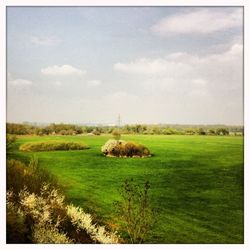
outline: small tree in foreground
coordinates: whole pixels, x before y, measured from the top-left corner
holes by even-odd
[[[146,235],[150,230],[152,226],[155,222],[155,218],[154,213],[150,206],[150,202],[149,193],[150,185],[149,180],[145,182],[143,187],[141,187],[135,183],[132,178],[131,180],[126,180],[122,186],[120,194],[122,199],[120,202],[115,202],[116,209],[121,220],[122,220],[121,225],[121,229],[127,232],[129,236],[132,243],[143,243]]]

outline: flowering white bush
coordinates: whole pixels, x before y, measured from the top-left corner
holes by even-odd
[[[35,193],[30,193],[25,189],[21,190],[19,193],[20,202],[21,208],[27,215],[31,216],[34,221],[39,224],[41,224],[52,223],[52,219],[54,219],[56,225],[60,225],[60,219],[59,217],[55,218],[53,218],[55,216],[52,215],[55,208],[59,208],[64,209],[64,196],[58,193],[59,192],[55,189],[50,190],[48,184],[45,184],[41,189],[41,194],[40,196],[33,194]]]
[[[67,213],[68,215],[71,219],[72,224],[76,225],[79,229],[81,229],[86,230],[86,231],[94,241],[105,244],[115,244],[119,243],[119,236],[115,233],[106,232],[105,227],[98,226],[94,224],[93,224],[91,215],[90,214],[84,213],[82,209],[78,207],[74,207],[73,205],[69,205],[68,207],[67,205]]]
[[[151,156],[149,149],[145,146],[144,145],[133,142],[127,142],[123,140],[117,140],[111,139],[107,141],[104,146],[102,146],[101,150],[104,155],[111,157],[139,157],[137,158],[142,157],[142,158]]]
[[[103,154],[108,155],[106,154],[111,154],[115,148],[119,145],[125,145],[126,143],[127,142],[123,140],[119,140],[111,139],[107,141],[104,146],[102,146],[101,150]]]
[[[46,244],[50,243],[59,244],[66,244],[73,243],[73,241],[67,237],[68,236],[64,233],[60,233],[57,227],[55,227],[52,225],[47,225],[46,226],[38,224],[33,227],[33,231],[32,236],[33,242],[38,243]]]
[[[22,216],[31,219],[32,223],[31,227],[32,229],[32,242],[37,243],[73,243],[74,241],[68,237],[68,236],[63,230],[62,221],[66,220],[72,223],[72,225],[76,227],[76,230],[84,230],[94,242],[111,244],[119,242],[119,237],[114,233],[107,232],[104,227],[101,227],[93,223],[91,215],[83,212],[81,208],[70,205],[66,205],[64,202],[64,196],[59,193],[56,189],[51,189],[49,185],[45,184],[41,189],[40,195],[38,195],[31,193],[25,188],[19,192],[18,196],[19,200],[15,203],[13,197],[13,192],[9,191],[7,193],[7,211],[17,211]],[[64,218],[61,218],[57,211],[63,211]]]

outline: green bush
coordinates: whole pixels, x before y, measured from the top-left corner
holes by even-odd
[[[141,144],[138,144],[134,142],[128,142],[121,140],[108,140],[102,148],[102,150],[103,154],[108,156],[123,157],[145,157],[150,156],[150,152],[148,148]]]
[[[79,150],[88,149],[89,147],[85,145],[80,143],[70,142],[63,142],[51,141],[49,142],[33,142],[22,144],[19,148],[19,150],[24,151],[31,152],[46,151],[50,151],[65,150],[63,151],[70,150]]]
[[[149,156],[150,154],[150,152],[148,148],[141,144],[139,144],[132,142],[127,142],[124,147],[125,155],[130,157],[135,156],[141,156],[139,157],[145,156]]]
[[[7,219],[6,223],[7,235],[7,243],[30,243],[29,236],[28,238],[29,230],[29,225],[27,225],[27,222],[24,214],[22,214],[18,208],[11,203],[7,203],[6,219]]]
[[[38,160],[34,157],[32,157],[28,166],[21,162],[16,160],[10,159],[12,160],[7,160],[7,188],[8,190],[12,190],[15,195],[17,195],[19,191],[25,187],[31,192],[37,194],[39,194],[41,188],[44,183],[50,183],[55,187],[58,189],[61,189],[55,177],[49,173],[46,169],[40,167],[38,163]]]
[[[100,136],[98,135],[101,135],[101,132],[99,130],[95,129],[92,131],[92,134]]]
[[[12,150],[13,144],[14,144],[16,140],[16,136],[15,135],[7,134],[6,137],[6,148],[7,154]]]
[[[120,230],[126,232],[129,236],[132,243],[143,243],[147,234],[148,234],[153,225],[156,221],[156,215],[155,211],[151,208],[151,204],[149,194],[150,184],[147,180],[142,187],[135,183],[133,179],[129,180],[125,180],[125,181],[120,190],[121,200],[114,203],[116,210],[120,220]]]
[[[121,133],[119,129],[114,129],[112,132],[112,136],[113,136],[115,140],[120,140],[121,136]]]

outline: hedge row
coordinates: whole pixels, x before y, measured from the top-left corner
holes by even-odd
[[[26,143],[20,146],[19,150],[29,152],[44,151],[48,151],[71,150],[82,150],[90,148],[86,145],[81,143],[69,142],[63,142],[51,141],[49,142],[34,142]]]

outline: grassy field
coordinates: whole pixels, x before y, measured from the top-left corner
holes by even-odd
[[[64,186],[67,199],[77,205],[81,206],[87,211],[95,214],[98,220],[112,225],[114,211],[113,202],[119,198],[118,190],[125,179],[133,177],[139,183],[149,180],[152,188],[151,193],[153,206],[159,211],[158,220],[145,242],[150,243],[243,243],[243,137],[203,136],[173,136],[144,135],[122,136],[123,140],[132,140],[143,144],[149,148],[154,155],[153,157],[140,159],[134,158],[106,158],[100,152],[100,148],[111,136],[101,136],[74,136],[20,137],[16,143],[12,158],[28,161],[34,153],[21,152],[17,150],[22,143],[37,141],[61,140],[81,142],[91,147],[90,149],[81,151],[67,151],[39,152],[35,153],[41,165],[57,176],[60,183]]]

